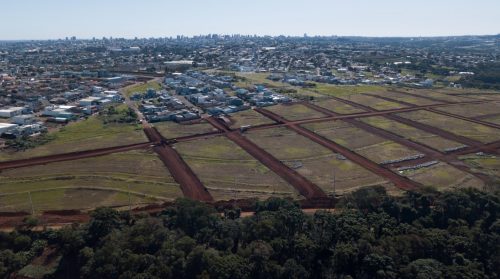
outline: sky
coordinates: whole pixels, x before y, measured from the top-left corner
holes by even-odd
[[[183,35],[190,36],[204,34],[296,35],[302,36],[305,32],[309,35],[370,36],[435,36],[500,34],[500,0],[250,0],[46,0],[0,0],[0,40],[49,39],[56,39],[74,36],[84,39],[107,37],[144,38]]]

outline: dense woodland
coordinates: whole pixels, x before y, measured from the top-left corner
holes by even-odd
[[[319,211],[314,214],[305,214],[295,203],[280,199],[272,199],[255,204],[255,216],[240,218],[238,209],[225,210],[223,215],[209,205],[182,199],[156,216],[137,215],[101,208],[92,213],[92,219],[88,224],[70,227],[57,231],[33,232],[27,229],[11,233],[0,234],[0,278],[7,278],[10,273],[17,271],[48,249],[55,249],[62,258],[50,278],[427,278],[500,278],[500,194],[486,193],[471,189],[440,193],[428,190],[423,193],[408,193],[402,197],[388,197],[383,188],[374,187],[360,190],[342,199],[334,212]],[[37,220],[29,220],[28,224],[34,225]]]

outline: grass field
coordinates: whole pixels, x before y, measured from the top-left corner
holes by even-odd
[[[145,93],[146,90],[150,88],[152,88],[156,90],[160,90],[161,89],[161,85],[159,82],[155,81],[149,81],[149,82],[137,84],[135,85],[129,86],[123,89],[123,91],[124,95],[129,96],[130,96],[136,93]]]
[[[405,94],[406,91],[402,91],[396,92],[392,91],[388,91],[386,92],[376,93],[374,94],[379,94],[381,96],[400,101],[413,104],[416,105],[428,105],[440,103],[440,102],[435,101],[423,98],[416,97],[411,95]]]
[[[367,106],[377,110],[386,110],[404,108],[407,106],[397,103],[388,101],[367,95],[361,94],[358,94],[354,95],[342,96],[341,98]]]
[[[422,144],[428,146],[437,150],[443,151],[447,149],[452,148],[463,146],[462,144],[446,139],[434,134],[428,133],[424,131],[418,129],[383,117],[368,117],[366,118],[360,118],[359,120],[376,127],[383,129],[401,136],[405,138]]]
[[[475,171],[486,174],[491,177],[493,181],[500,182],[500,159],[498,156],[490,155],[481,155],[472,154],[468,155],[465,155],[458,158],[465,163]],[[498,190],[498,186],[496,186],[496,190]]]
[[[193,141],[175,144],[175,149],[181,154],[183,158],[193,170],[216,200],[228,200],[238,198],[267,198],[273,196],[299,198],[299,195],[294,188],[231,141],[224,137],[213,138]]]
[[[154,123],[154,125],[157,129],[164,137],[169,139],[187,136],[206,133],[216,131],[216,129],[206,121],[202,121],[198,123],[192,124],[180,124],[175,122],[169,121],[165,121],[167,122],[162,122]]]
[[[317,111],[309,108],[301,104],[294,104],[290,105],[277,105],[269,107],[266,107],[266,109],[279,115],[289,120],[296,120],[316,118],[326,117],[327,115]]]
[[[353,126],[350,124],[343,121],[330,121],[328,122],[315,123],[304,125],[304,127],[325,137],[377,163],[381,163],[387,161],[400,159],[419,154],[420,153],[392,141],[387,140],[358,128]]]
[[[482,181],[470,174],[461,171],[445,163],[441,162],[437,164],[429,167],[413,170],[407,170],[399,173],[409,178],[426,186],[429,186],[441,191],[454,188],[466,188],[470,187],[475,188],[482,188],[484,184]]]
[[[51,141],[45,144],[23,152],[8,153],[4,152],[0,152],[0,161],[28,158],[56,154],[87,150],[145,142],[148,140],[139,125],[133,124],[104,124],[100,117],[96,116],[92,116],[87,119],[69,124],[58,131],[51,133],[55,138]]]
[[[30,192],[41,200],[46,199],[50,200],[52,204],[43,205],[43,209],[55,209],[64,208],[67,203],[65,196],[59,200],[53,197],[54,193],[68,193],[73,191],[76,195],[85,191],[93,193],[82,197],[78,204],[83,208],[92,208],[95,204],[102,205],[109,205],[112,200],[116,206],[116,198],[126,194],[128,203],[128,191],[140,200],[171,200],[183,196],[180,188],[170,175],[168,171],[154,153],[143,151],[128,151],[130,152],[119,153],[98,157],[50,164],[2,171],[0,175],[0,192],[3,196],[0,211],[16,209],[18,196],[26,197],[26,193]],[[111,200],[102,198],[109,196]],[[42,208],[40,203],[37,208]]]
[[[484,121],[500,125],[500,114],[499,116],[487,117],[489,118],[481,119]]]
[[[466,97],[457,96],[450,94],[443,93],[446,92],[450,93],[451,91],[448,90],[444,91],[440,91],[433,89],[413,89],[415,90],[409,89],[397,89],[396,92],[408,92],[414,94],[430,97],[441,101],[456,102],[460,102],[471,101],[471,99]]]
[[[233,128],[239,128],[239,127],[248,125],[253,126],[258,126],[258,125],[274,123],[274,121],[251,109],[239,112],[230,115],[230,120],[231,118],[232,123],[230,127]]]
[[[316,87],[311,90],[318,93],[323,95],[340,97],[362,93],[382,92],[387,91],[390,87],[385,86],[373,85],[336,85],[321,83],[316,83]]]
[[[437,110],[454,114],[467,117],[474,117],[492,114],[500,112],[500,102],[489,102],[491,103],[471,104],[462,104],[436,108]]]
[[[363,110],[344,103],[343,102],[332,99],[326,99],[328,100],[324,100],[317,102],[314,103],[319,106],[327,109],[340,114],[348,114],[366,112]]]
[[[395,194],[398,190],[392,187],[382,178],[366,170],[360,166],[342,157],[298,134],[285,128],[277,128],[275,129],[261,130],[248,132],[246,136],[252,141],[293,169],[317,185],[330,195],[333,191],[333,181],[335,175],[335,182],[336,194],[343,194],[368,185],[382,185],[387,186],[388,190]]]
[[[500,140],[500,129],[497,129],[467,121],[423,110],[415,111],[397,114],[400,116],[445,130],[455,134],[460,135],[485,143],[487,143]]]

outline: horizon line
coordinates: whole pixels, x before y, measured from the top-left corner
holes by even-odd
[[[229,36],[239,36],[263,38],[267,37],[274,38],[280,37],[299,38],[335,38],[333,37],[342,38],[441,38],[464,37],[489,37],[500,36],[500,33],[494,34],[471,34],[449,35],[392,35],[388,36],[378,35],[321,35],[318,34],[314,35],[310,35],[306,33],[302,35],[292,34],[269,35],[261,34],[240,34],[206,33],[208,34],[188,35],[181,34],[166,36],[153,36],[147,37],[131,36],[119,37],[111,36],[79,37],[74,35],[70,36],[65,36],[60,38],[16,39],[0,39],[0,42],[16,42],[39,41],[57,41],[69,39],[73,37],[81,41],[91,40],[115,39],[123,39],[127,40],[144,39],[177,39],[178,35],[186,39],[190,39],[212,35],[222,36],[220,37]]]

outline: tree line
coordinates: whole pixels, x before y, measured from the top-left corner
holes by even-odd
[[[135,215],[106,208],[94,210],[90,223],[67,227],[57,231],[49,230],[38,232],[23,230],[0,234],[0,278],[6,278],[29,263],[49,247],[57,250],[61,258],[57,268],[45,278],[350,278],[498,278],[500,274],[500,195],[472,189],[463,189],[440,193],[432,191],[409,192],[399,197],[388,196],[383,187],[372,187],[359,190],[341,199],[334,211],[320,210],[313,214],[305,214],[294,201],[273,198],[255,203],[255,215],[240,218],[240,210],[236,208],[226,209],[222,213],[210,205],[181,198],[156,216],[143,214]]]

